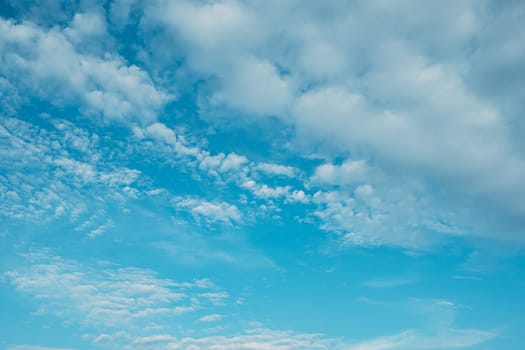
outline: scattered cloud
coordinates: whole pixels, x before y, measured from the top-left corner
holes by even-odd
[[[223,316],[219,314],[209,314],[211,315],[206,315],[200,318],[199,321],[202,322],[216,322],[222,320]]]
[[[130,332],[140,335],[147,331],[147,326],[155,325],[159,328],[168,328],[171,322],[182,315],[191,314],[205,308],[224,306],[230,295],[206,279],[196,279],[190,282],[179,282],[166,278],[158,277],[154,271],[146,269],[105,265],[101,263],[97,266],[88,266],[73,260],[50,255],[44,252],[33,252],[26,255],[27,265],[5,273],[8,282],[15,286],[17,290],[34,298],[39,306],[39,314],[50,314],[89,330],[94,333],[91,339],[101,341],[100,332],[104,333],[121,331]],[[159,319],[164,320],[162,324],[158,324]]]
[[[376,350],[399,349],[431,349],[435,350],[442,349],[468,348],[485,342],[493,338],[497,335],[492,332],[481,331],[477,330],[456,330],[452,329],[437,335],[431,336],[422,334],[415,331],[406,331],[390,336],[385,336],[353,345],[348,348],[350,350]]]
[[[299,170],[291,166],[282,165],[278,164],[270,163],[260,163],[255,166],[255,169],[262,172],[267,174],[274,175],[286,176],[292,178],[296,176]]]
[[[174,197],[173,201],[175,208],[180,209],[188,210],[197,218],[203,218],[207,221],[212,222],[218,222],[230,224],[237,223],[242,223],[243,220],[242,215],[238,208],[234,205],[224,202],[210,202],[202,199]]]
[[[106,230],[111,227],[114,226],[112,221],[110,220],[108,220],[105,224],[101,225],[94,229],[89,232],[88,235],[89,238],[94,238],[105,233]]]
[[[66,218],[71,222],[86,220],[85,215],[93,216],[94,212],[105,212],[109,203],[114,203],[113,207],[124,206],[127,201],[137,198],[142,190],[140,171],[122,166],[114,166],[107,158],[107,150],[97,133],[76,127],[70,122],[59,119],[40,117],[31,122],[0,116],[2,139],[0,166],[4,171],[0,179],[3,200],[0,206],[0,215],[15,220],[42,220],[49,221]],[[99,226],[104,225],[108,226],[108,218],[100,218]],[[112,154],[120,151],[115,147]]]
[[[222,349],[240,350],[249,349],[267,349],[288,350],[311,349],[344,349],[343,344],[340,340],[327,338],[317,334],[302,334],[289,331],[282,331],[260,328],[247,330],[245,333],[234,336],[214,336],[198,338],[184,338],[159,344],[154,349],[168,348],[169,349],[197,349],[201,350]]]
[[[310,333],[315,323],[297,323],[294,314],[280,322],[303,330],[273,329],[271,312],[241,309],[247,304],[282,306],[263,287],[289,286],[297,281],[310,281],[309,267],[335,272],[325,276],[322,289],[342,288],[337,273],[347,267],[348,254],[377,255],[394,250],[397,258],[435,268],[442,260],[427,252],[447,247],[447,265],[438,267],[449,283],[473,284],[502,282],[504,288],[515,288],[516,265],[502,259],[523,250],[525,224],[524,77],[525,39],[522,28],[525,6],[517,1],[446,1],[423,5],[416,0],[331,2],[214,0],[6,1],[0,19],[0,204],[1,237],[6,239],[1,287],[31,299],[32,317],[61,326],[82,342],[109,349],[261,349],[430,350],[479,347],[501,336],[498,331],[462,327],[485,311],[457,321],[460,311],[471,307],[427,292],[424,281],[412,276],[360,276],[362,288],[376,295],[414,289],[424,296],[399,303],[362,298],[364,308],[392,307],[419,320],[390,328],[374,323],[370,339],[363,339],[360,329],[337,339],[341,327],[330,328],[327,335]],[[144,251],[162,256],[158,262],[173,262],[163,272],[93,260],[108,253],[106,243],[123,259],[134,254],[140,263]],[[70,343],[31,345],[14,337],[1,345],[11,350],[56,350]],[[28,247],[51,245],[59,252],[75,247],[75,259]],[[289,225],[298,237],[265,234]],[[196,276],[205,270],[229,289]],[[265,323],[247,323],[246,315],[263,318]],[[294,284],[283,298],[295,298]],[[175,271],[185,274],[182,282],[174,278]],[[13,257],[27,247],[29,254]],[[259,268],[264,276],[249,275]],[[358,246],[378,249],[347,249]],[[493,273],[505,270],[504,278]]]

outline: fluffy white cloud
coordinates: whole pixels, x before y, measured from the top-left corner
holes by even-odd
[[[225,202],[210,202],[202,199],[188,198],[174,197],[173,202],[175,208],[189,210],[196,218],[203,218],[207,221],[212,222],[219,222],[231,224],[236,223],[240,223],[243,221],[242,214],[236,206]]]
[[[82,46],[85,40],[92,40],[92,36],[103,35],[104,18],[93,14],[76,14],[70,26],[62,30],[56,27],[45,29],[30,22],[17,23],[0,18],[0,49],[3,62],[0,71],[12,81],[16,83],[17,89],[39,96],[59,106],[71,103],[77,105],[89,114],[100,115],[110,120],[132,120],[140,122],[153,120],[166,102],[172,97],[156,87],[147,73],[135,65],[128,65],[122,58],[106,53],[103,58],[91,53],[83,53],[76,45]]]
[[[145,128],[145,133],[149,136],[157,140],[165,143],[169,145],[175,146],[177,142],[176,135],[174,131],[161,123],[153,123]]]
[[[276,68],[272,63],[251,57],[246,59],[240,59],[238,63],[232,64],[234,68],[231,73],[223,77],[222,82],[224,86],[221,90],[211,97],[212,104],[225,103],[239,110],[262,115],[280,115],[286,112],[292,100],[292,89],[289,82],[279,74]]]
[[[457,210],[468,207],[471,217],[497,212],[515,223],[507,227],[486,226],[476,232],[506,231],[505,236],[515,235],[517,226],[523,231],[523,179],[525,175],[525,156],[521,150],[520,132],[512,130],[513,126],[523,129],[518,117],[524,93],[513,77],[519,76],[525,52],[519,48],[523,38],[517,24],[523,17],[522,5],[517,3],[495,6],[490,2],[456,1],[424,6],[415,1],[407,0],[393,6],[383,1],[321,4],[294,1],[262,3],[246,1],[219,1],[208,3],[158,1],[146,7],[143,28],[148,31],[148,24],[165,30],[163,34],[177,42],[175,56],[187,58],[185,68],[197,79],[207,78],[209,82],[201,91],[200,101],[208,110],[215,111],[217,101],[237,110],[244,116],[278,115],[284,123],[292,125],[301,143],[327,149],[333,158],[341,156],[372,161],[396,183],[416,181],[432,185],[424,195],[442,205],[435,191],[448,198],[447,203],[458,203]],[[359,175],[347,176],[351,163],[344,163],[340,169],[327,165],[319,167],[313,179],[319,182],[341,182]],[[498,85],[504,87],[504,93],[498,93],[491,83],[497,75],[500,71],[506,78],[497,79]],[[224,114],[207,112],[208,116]]]
[[[107,39],[106,35],[107,35],[106,21],[103,13],[91,12],[86,13],[76,13],[71,21],[70,26],[64,29],[64,33],[71,42],[77,45],[82,44],[89,44],[90,41]]]
[[[258,171],[260,171],[267,174],[273,175],[277,175],[286,176],[291,178],[296,176],[298,173],[298,169],[295,168],[291,166],[288,166],[279,164],[269,163],[258,163],[254,168]]]
[[[367,172],[366,162],[362,160],[355,161],[355,160],[348,159],[340,165],[336,165],[328,163],[318,166],[315,170],[312,180],[315,183],[323,183],[339,185],[349,184],[363,181]]]

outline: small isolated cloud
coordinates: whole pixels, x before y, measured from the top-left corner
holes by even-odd
[[[206,315],[200,318],[199,321],[202,322],[209,323],[216,322],[222,320],[223,316],[219,314],[209,314],[211,315]]]
[[[89,238],[94,238],[105,233],[107,229],[113,227],[114,225],[112,221],[113,220],[109,220],[104,224],[99,226],[89,232],[88,235]]]
[[[189,211],[194,216],[197,218],[203,219],[208,222],[217,222],[231,224],[238,223],[242,223],[243,219],[241,212],[236,206],[225,202],[211,202],[203,199],[179,197],[175,197],[172,201],[175,207],[175,208]]]

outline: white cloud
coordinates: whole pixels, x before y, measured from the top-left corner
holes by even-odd
[[[475,330],[460,330],[450,329],[438,335],[432,336],[422,334],[415,331],[406,331],[390,336],[381,337],[350,346],[348,350],[378,350],[401,349],[411,350],[422,349],[429,349],[436,350],[441,349],[466,348],[480,344],[494,338],[497,334],[490,332]]]
[[[384,2],[357,2],[350,10],[347,3],[307,4],[295,1],[263,3],[233,1],[220,1],[210,4],[159,1],[145,7],[144,29],[159,25],[166,30],[160,33],[176,41],[177,52],[170,51],[173,56],[186,58],[187,79],[201,81],[204,76],[209,82],[199,92],[199,101],[207,118],[225,114],[214,103],[219,101],[240,113],[230,113],[235,119],[241,115],[247,118],[268,114],[280,117],[283,123],[292,125],[305,155],[311,153],[311,146],[322,148],[333,159],[341,157],[366,161],[373,160],[374,167],[387,174],[395,187],[403,187],[415,180],[429,186],[424,194],[437,207],[443,205],[432,187],[439,187],[439,193],[457,206],[457,211],[468,211],[455,224],[469,223],[471,232],[507,232],[503,236],[521,236],[522,225],[525,166],[519,130],[525,125],[518,118],[523,102],[523,90],[517,82],[525,52],[519,48],[522,41],[518,24],[523,17],[520,4],[515,3],[493,7],[490,2],[475,5],[473,1],[447,2],[426,6],[411,0],[407,0],[393,6]],[[348,182],[366,175],[350,168],[351,160],[339,165],[321,165],[312,179],[321,184]],[[487,219],[484,227],[473,219],[495,211],[518,225],[491,227]],[[447,35],[435,35],[443,29]]]
[[[323,164],[317,167],[311,181],[315,183],[324,183],[328,184],[343,185],[364,181],[368,171],[365,160],[355,160],[347,159],[340,165],[336,165],[329,163]]]
[[[243,219],[242,214],[236,206],[225,202],[210,202],[202,199],[178,197],[174,197],[173,202],[174,206],[179,209],[189,210],[195,217],[204,219],[210,222],[219,222],[231,224],[236,223],[242,223]]]
[[[378,199],[374,196],[365,197],[355,196],[352,192],[340,191],[317,191],[311,199],[317,206],[312,213],[321,221],[321,228],[338,234],[337,239],[344,246],[376,246],[380,245],[399,246],[419,250],[426,250],[436,238],[436,234],[425,227],[423,223],[426,220],[437,220],[433,211],[428,212],[423,199],[418,199],[406,193],[384,193],[390,197]],[[365,185],[357,192],[368,192],[370,186]]]
[[[253,349],[284,350],[315,349],[344,349],[343,344],[340,340],[327,338],[317,334],[302,334],[289,331],[282,331],[259,328],[250,330],[242,334],[235,336],[214,336],[199,338],[184,338],[162,344],[157,349],[184,349],[207,350],[218,349],[241,350]]]
[[[32,296],[40,305],[41,312],[49,313],[74,323],[82,327],[91,327],[99,331],[111,331],[120,329],[142,333],[140,327],[153,321],[159,316],[167,321],[182,314],[195,312],[203,307],[218,305],[218,300],[225,301],[229,296],[207,280],[195,280],[191,282],[177,282],[170,279],[158,277],[155,272],[147,269],[102,265],[94,267],[83,265],[76,261],[48,255],[41,252],[27,254],[28,266],[7,272],[7,280],[21,292]]]
[[[160,343],[165,343],[170,341],[174,341],[177,339],[176,338],[170,335],[164,334],[158,334],[160,335],[155,335],[139,338],[134,341],[134,345],[137,346],[148,346]]]
[[[94,238],[100,235],[104,234],[107,229],[113,227],[114,225],[112,221],[110,220],[108,220],[105,224],[101,225],[94,229],[89,232],[88,235],[89,238]]]
[[[87,13],[76,13],[73,18],[69,26],[64,31],[64,33],[72,43],[79,44],[86,44],[86,41],[95,40],[104,40],[107,33],[106,22],[103,14],[94,12]]]
[[[246,157],[238,155],[234,153],[229,153],[224,159],[221,164],[219,168],[219,170],[223,172],[231,170],[239,170],[242,165],[246,163],[248,161]]]
[[[474,346],[482,344],[500,336],[499,332],[493,331],[474,329],[461,329],[454,326],[458,311],[458,305],[451,301],[447,300],[441,300],[409,299],[408,302],[404,302],[399,305],[405,310],[410,310],[416,314],[423,317],[422,321],[426,324],[425,331],[413,329],[404,330],[393,335],[381,336],[352,344],[347,348],[350,350],[368,350],[405,349],[409,350],[426,349],[430,349],[434,350],[443,349],[470,348]],[[371,280],[373,287],[385,288],[384,280]],[[387,282],[387,286],[391,284]]]
[[[80,106],[88,114],[102,115],[109,120],[129,121],[134,120],[140,122],[154,120],[165,103],[170,100],[171,96],[157,88],[146,72],[134,65],[128,65],[122,58],[108,54],[103,58],[87,53],[80,53],[74,42],[83,39],[87,35],[99,35],[98,28],[104,19],[96,15],[77,14],[70,27],[62,31],[58,28],[44,29],[29,22],[15,23],[9,20],[0,19],[0,47],[3,63],[0,69],[10,80],[16,82],[17,89],[34,94],[60,106],[66,103],[76,103],[80,100]]]
[[[73,326],[95,330],[85,336],[94,343],[118,349],[131,347],[141,349],[279,349],[283,350],[306,349],[376,350],[385,349],[424,349],[465,348],[483,343],[499,335],[494,332],[472,329],[457,329],[452,326],[458,308],[456,304],[447,300],[409,300],[409,306],[432,321],[432,326],[427,333],[407,329],[397,334],[354,343],[327,337],[321,334],[305,334],[261,328],[249,329],[234,335],[224,335],[201,337],[186,337],[178,335],[169,320],[185,314],[193,314],[200,310],[220,307],[231,298],[229,294],[206,279],[182,282],[160,277],[153,271],[146,269],[116,266],[106,262],[91,267],[72,260],[50,255],[44,252],[33,252],[25,255],[27,261],[16,268],[5,273],[6,281],[15,286],[17,290],[34,298],[40,306],[39,313],[49,313],[68,321]],[[203,314],[194,320],[206,323],[221,321],[221,313]],[[17,349],[41,349],[37,346],[21,346]],[[162,317],[162,324],[157,323],[158,317]]]
[[[270,176],[276,176],[285,177],[280,179],[287,181],[286,177],[293,178],[298,175],[298,169],[289,166],[266,162],[259,163],[251,161],[246,157],[233,152],[226,154],[222,153],[212,154],[200,146],[198,142],[189,143],[182,134],[177,136],[174,130],[161,123],[154,123],[143,129],[135,128],[134,133],[139,140],[148,137],[152,138],[162,145],[170,146],[165,150],[160,147],[154,147],[151,151],[168,155],[172,152],[182,161],[185,167],[201,171],[195,175],[202,176],[202,172],[213,179],[233,183],[242,188],[249,190],[255,197],[265,200],[282,199],[287,203],[309,203],[309,195],[301,189],[294,189],[290,186],[272,186],[260,181],[256,181],[252,178],[261,173]],[[205,212],[218,212],[220,208],[212,209],[217,205],[205,205],[206,208],[201,207],[194,213],[206,215]],[[195,202],[191,201],[178,206],[188,207],[192,205],[196,206]]]
[[[42,222],[48,222],[60,218],[68,218],[70,222],[75,222],[90,212],[104,211],[103,207],[110,204],[123,207],[127,201],[138,197],[141,193],[140,179],[142,175],[140,171],[124,167],[116,167],[108,161],[98,135],[94,131],[89,132],[63,120],[48,118],[46,124],[40,126],[37,119],[32,123],[13,118],[0,117],[0,122],[4,125],[0,131],[3,135],[0,150],[1,158],[0,165],[5,173],[0,179],[0,187],[4,190],[1,194],[0,215],[14,219],[35,220]],[[107,223],[107,219],[100,218],[99,226]],[[118,148],[113,148],[113,157],[119,152]]]
[[[216,322],[222,320],[223,316],[219,314],[210,314],[204,316],[199,319],[200,322]]]
[[[247,28],[254,24],[255,16],[248,12],[242,4],[234,1],[199,4],[188,1],[171,2],[165,1],[160,1],[151,4],[148,10],[171,30],[185,39],[197,49],[209,52],[217,52],[229,49],[234,49],[240,42],[244,45],[250,45],[250,42],[253,38],[250,32]]]
[[[239,110],[262,115],[278,115],[285,113],[292,101],[292,91],[291,84],[284,77],[280,76],[273,64],[269,62],[250,57],[246,59],[241,59],[235,64],[232,72],[223,78],[222,82],[225,87],[210,98],[213,104],[220,103],[225,103]]]
[[[162,343],[156,343],[154,349],[186,349],[205,350],[218,349],[241,350],[253,349],[284,350],[315,349],[346,350],[355,350],[422,349],[432,350],[458,348],[466,348],[483,343],[495,337],[494,333],[475,330],[450,330],[438,335],[425,335],[411,330],[401,332],[391,336],[385,336],[354,344],[349,344],[340,339],[329,338],[319,334],[303,334],[290,331],[283,331],[261,328],[256,328],[236,336],[214,336],[199,338],[192,338],[170,339],[165,336],[158,336],[159,339],[167,339]],[[153,343],[156,338],[144,338],[144,342]],[[142,340],[137,338],[136,344],[140,344]]]
[[[161,123],[154,123],[146,127],[145,131],[147,135],[155,139],[163,142],[170,145],[175,146],[177,142],[177,140],[175,132]]]
[[[286,176],[292,178],[296,176],[299,170],[291,166],[284,165],[272,163],[260,163],[253,167],[257,170],[269,175]]]

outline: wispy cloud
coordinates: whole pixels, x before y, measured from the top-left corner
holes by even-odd
[[[436,350],[440,349],[467,348],[483,343],[497,336],[497,333],[477,330],[460,330],[450,329],[436,335],[427,335],[414,331],[406,331],[390,336],[385,336],[352,345],[347,349],[352,350],[376,350],[399,349],[405,349],[410,350],[423,349]]]
[[[209,314],[211,315],[206,315],[200,318],[199,321],[202,322],[215,322],[220,321],[223,317],[222,315],[218,314]]]
[[[214,336],[198,338],[183,338],[164,342],[150,349],[159,349],[163,348],[174,349],[187,349],[192,348],[201,350],[224,349],[238,350],[251,349],[269,349],[288,350],[311,349],[326,349],[341,350],[346,349],[340,339],[331,339],[318,334],[303,334],[290,331],[282,331],[260,328],[251,329],[242,334],[234,336]]]
[[[9,271],[5,275],[10,283],[19,291],[35,298],[39,306],[39,314],[50,314],[82,327],[86,327],[96,334],[121,331],[142,333],[145,325],[156,325],[159,319],[163,319],[164,323],[161,328],[167,327],[170,321],[182,315],[196,312],[205,307],[224,305],[230,295],[206,279],[195,280],[188,282],[177,282],[170,279],[158,277],[155,272],[145,269],[107,265],[89,266],[76,261],[46,254],[45,252],[35,252],[26,255],[27,267]],[[91,338],[97,339],[98,335]]]

